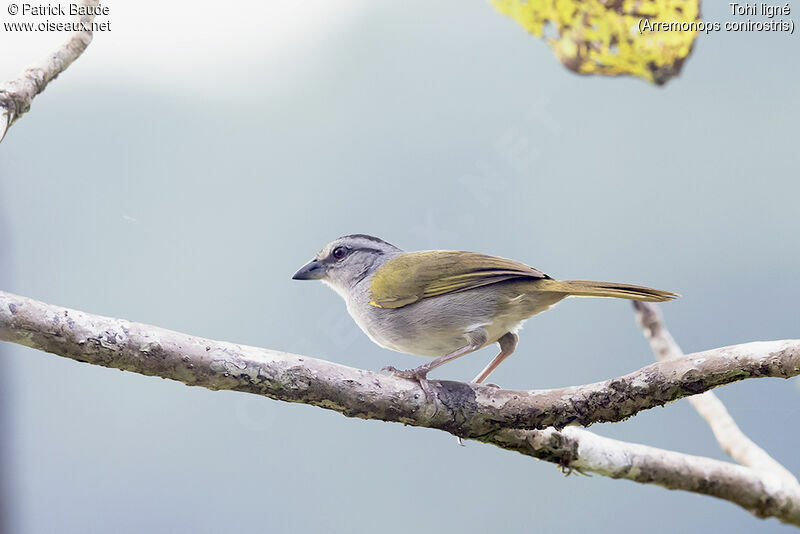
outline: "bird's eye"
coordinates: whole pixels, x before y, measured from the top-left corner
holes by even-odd
[[[336,260],[339,260],[343,258],[347,254],[347,250],[344,246],[341,246],[337,247],[333,250],[332,255]]]

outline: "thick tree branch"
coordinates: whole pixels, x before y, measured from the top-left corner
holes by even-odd
[[[715,437],[724,451],[739,463],[759,471],[770,472],[783,479],[786,484],[793,485],[800,491],[796,477],[744,434],[730,415],[724,405],[713,392],[707,392],[687,399],[710,426]],[[650,344],[658,362],[685,356],[680,347],[666,328],[658,306],[650,303],[634,302],[637,320]]]
[[[81,30],[72,33],[58,49],[28,67],[15,79],[7,82],[0,86],[0,142],[3,138],[9,127],[22,115],[28,111],[35,96],[42,92],[48,84],[62,72],[76,59],[80,56],[90,43],[93,35],[90,27],[95,15],[86,15],[77,17],[77,22],[81,23]],[[95,8],[98,4],[98,0],[82,0],[79,5]]]
[[[349,416],[390,421],[441,429],[466,438],[477,438],[502,428],[537,429],[623,420],[643,410],[746,378],[771,376],[786,378],[800,374],[800,341],[761,342],[716,349],[650,365],[628,375],[598,383],[548,390],[516,391],[450,381],[431,381],[439,402],[430,404],[416,382],[299,355],[205,339],[129,321],[87,314],[0,292],[0,340],[10,341],[88,363],[172,379],[191,385],[248,392],[281,400],[322,406]]]
[[[315,405],[353,417],[382,420],[440,429],[464,437],[490,443],[575,470],[702,493],[730,500],[760,516],[772,516],[800,526],[800,495],[772,473],[761,473],[723,462],[606,439],[577,428],[563,428],[572,422],[584,425],[602,421],[619,421],[648,408],[745,378],[771,376],[784,378],[800,374],[800,341],[793,340],[753,343],[707,351],[653,364],[628,375],[600,383],[550,390],[514,391],[450,381],[430,381],[438,399],[429,403],[419,386],[414,382],[303,356],[199,338],[138,323],[92,315],[0,292],[0,338],[79,361],[177,380],[189,385],[249,392],[281,400]]]

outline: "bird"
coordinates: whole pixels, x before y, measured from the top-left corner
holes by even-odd
[[[527,319],[546,310],[567,297],[608,297],[650,302],[668,301],[680,296],[676,293],[628,284],[579,280],[558,281],[537,269],[515,260],[473,252],[453,250],[430,250],[407,252],[377,237],[365,234],[352,234],[337,238],[323,247],[314,258],[292,275],[294,280],[321,280],[344,299],[348,313],[364,333],[377,345],[394,351],[435,358],[413,369],[400,370],[390,365],[381,369],[396,376],[417,381],[429,399],[433,394],[427,379],[428,373],[446,363],[495,343],[499,346],[500,351],[471,382],[480,384],[515,351],[519,340],[518,331]]]

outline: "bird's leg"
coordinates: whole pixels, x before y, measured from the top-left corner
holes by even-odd
[[[507,358],[514,352],[519,339],[517,334],[510,332],[506,332],[498,341],[501,351],[471,382],[480,384]],[[465,446],[461,437],[457,437],[458,445]],[[486,384],[488,385],[495,386],[494,384]]]
[[[389,372],[394,376],[418,381],[425,393],[428,399],[432,400],[434,396],[427,379],[427,374],[432,370],[452,360],[471,352],[477,350],[480,346],[467,345],[447,355],[435,359],[430,362],[409,370],[399,370],[392,366],[385,367],[381,370]]]
[[[391,366],[384,367],[382,370],[392,373],[392,375],[399,377],[418,381],[425,392],[428,399],[432,399],[433,395],[427,380],[427,374],[434,369],[461,356],[476,351],[486,343],[487,333],[482,327],[481,329],[468,333],[469,344],[454,351],[448,354],[437,358],[427,363],[410,370],[399,370]]]
[[[517,334],[510,332],[508,332],[497,340],[501,350],[499,354],[474,378],[472,382],[480,384],[507,358],[513,353],[517,345],[519,339]]]

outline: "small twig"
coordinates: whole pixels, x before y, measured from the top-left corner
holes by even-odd
[[[735,422],[723,404],[713,392],[708,392],[687,398],[703,419],[709,424],[716,439],[724,451],[738,463],[756,470],[772,473],[779,477],[787,484],[800,488],[796,477],[744,434]],[[659,307],[653,303],[634,302],[636,318],[658,361],[666,361],[684,356],[683,352],[665,326]]]
[[[79,16],[77,20],[81,25],[81,30],[72,33],[58,49],[28,67],[15,79],[9,81],[0,86],[0,142],[3,139],[9,127],[22,115],[28,111],[34,98],[45,89],[47,85],[69,66],[76,59],[80,56],[90,43],[92,38],[91,24],[94,18],[94,14]],[[100,0],[82,0],[79,5],[93,8],[97,6]],[[95,13],[93,9],[89,12]]]

